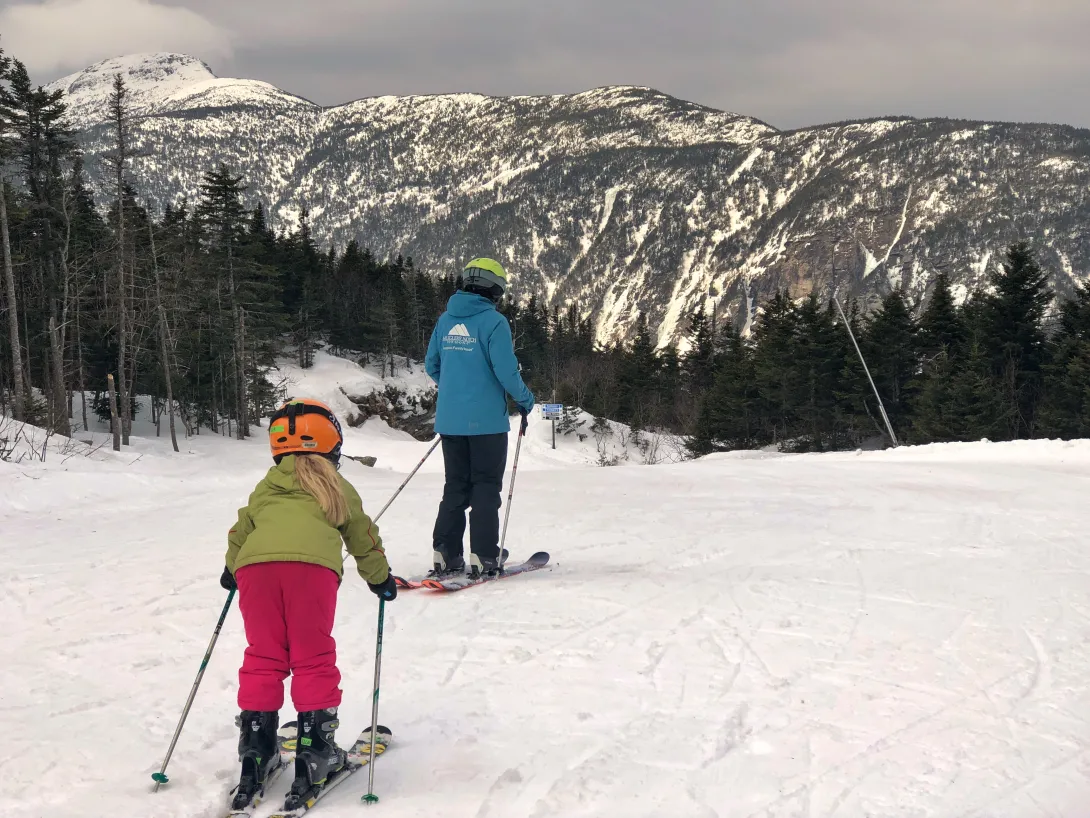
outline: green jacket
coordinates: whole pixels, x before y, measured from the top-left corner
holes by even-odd
[[[360,496],[348,481],[339,477],[349,507],[350,517],[347,523],[338,529],[332,526],[315,498],[301,489],[295,476],[295,456],[289,455],[269,471],[252,493],[246,506],[239,510],[238,523],[229,531],[226,566],[233,574],[240,568],[251,564],[280,561],[313,563],[329,568],[342,576],[342,541],[356,561],[359,573],[370,584],[386,582],[390,570],[377,527],[363,510]]]

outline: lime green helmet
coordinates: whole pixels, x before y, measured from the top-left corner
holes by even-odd
[[[507,273],[499,262],[488,258],[475,258],[467,264],[461,275],[459,285],[463,289],[481,294],[497,302],[507,288]]]

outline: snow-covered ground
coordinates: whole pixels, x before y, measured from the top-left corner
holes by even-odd
[[[396,741],[375,769],[379,806],[362,806],[363,775],[329,797],[314,815],[346,818],[371,808],[389,817],[669,816],[673,818],[1083,818],[1090,815],[1090,550],[1085,545],[1090,442],[955,445],[819,456],[742,453],[655,467],[593,468],[594,441],[567,440],[553,453],[546,423],[534,421],[521,460],[508,544],[515,559],[544,548],[553,554],[553,569],[450,596],[405,591],[388,609],[380,713]],[[149,792],[226,594],[218,587],[227,527],[269,462],[263,439],[242,443],[206,434],[184,441],[180,456],[141,426],[130,451],[67,457],[56,444],[43,463],[0,464],[0,716],[0,816],[216,818],[236,774],[235,688],[244,642],[238,610],[232,610],[160,792]],[[357,576],[342,585],[336,630],[344,689],[343,740],[369,721],[377,602]],[[409,575],[426,567],[442,475],[437,453],[387,513],[380,525],[395,570]],[[348,453],[379,456],[374,470],[347,461],[344,470],[373,512],[380,508],[429,447],[374,421],[348,432]],[[321,367],[298,385],[330,400],[329,370]]]

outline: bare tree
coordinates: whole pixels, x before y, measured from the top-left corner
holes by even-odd
[[[21,354],[19,323],[13,265],[11,251],[4,181],[0,178],[0,234],[2,238],[4,261],[4,272],[10,340],[12,353],[13,391],[13,412],[15,420],[24,421],[26,416],[24,386],[24,377]]]

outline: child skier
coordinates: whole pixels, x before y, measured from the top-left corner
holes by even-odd
[[[449,299],[446,312],[437,320],[426,355],[425,371],[439,385],[435,429],[441,435],[445,470],[444,492],[433,531],[433,574],[442,576],[465,570],[463,538],[466,526],[466,510],[470,507],[470,575],[493,574],[503,565],[499,549],[499,514],[510,427],[506,395],[511,394],[524,418],[534,407],[534,396],[521,378],[509,322],[496,308],[507,287],[507,273],[495,259],[479,258],[470,261],[458,279],[458,291]]]
[[[356,561],[358,570],[372,592],[386,600],[394,600],[397,591],[377,528],[363,510],[358,492],[337,472],[343,439],[339,422],[328,406],[311,399],[287,401],[270,421],[270,445],[275,464],[253,492],[230,532],[221,584],[227,591],[237,587],[248,646],[239,675],[240,736],[238,749],[242,770],[233,808],[243,809],[263,790],[266,777],[279,763],[277,736],[286,676],[292,675],[291,697],[299,715],[295,777],[285,808],[292,809],[317,792],[329,776],[344,767],[347,755],[333,740],[342,693],[332,630],[342,569],[342,541]]]

